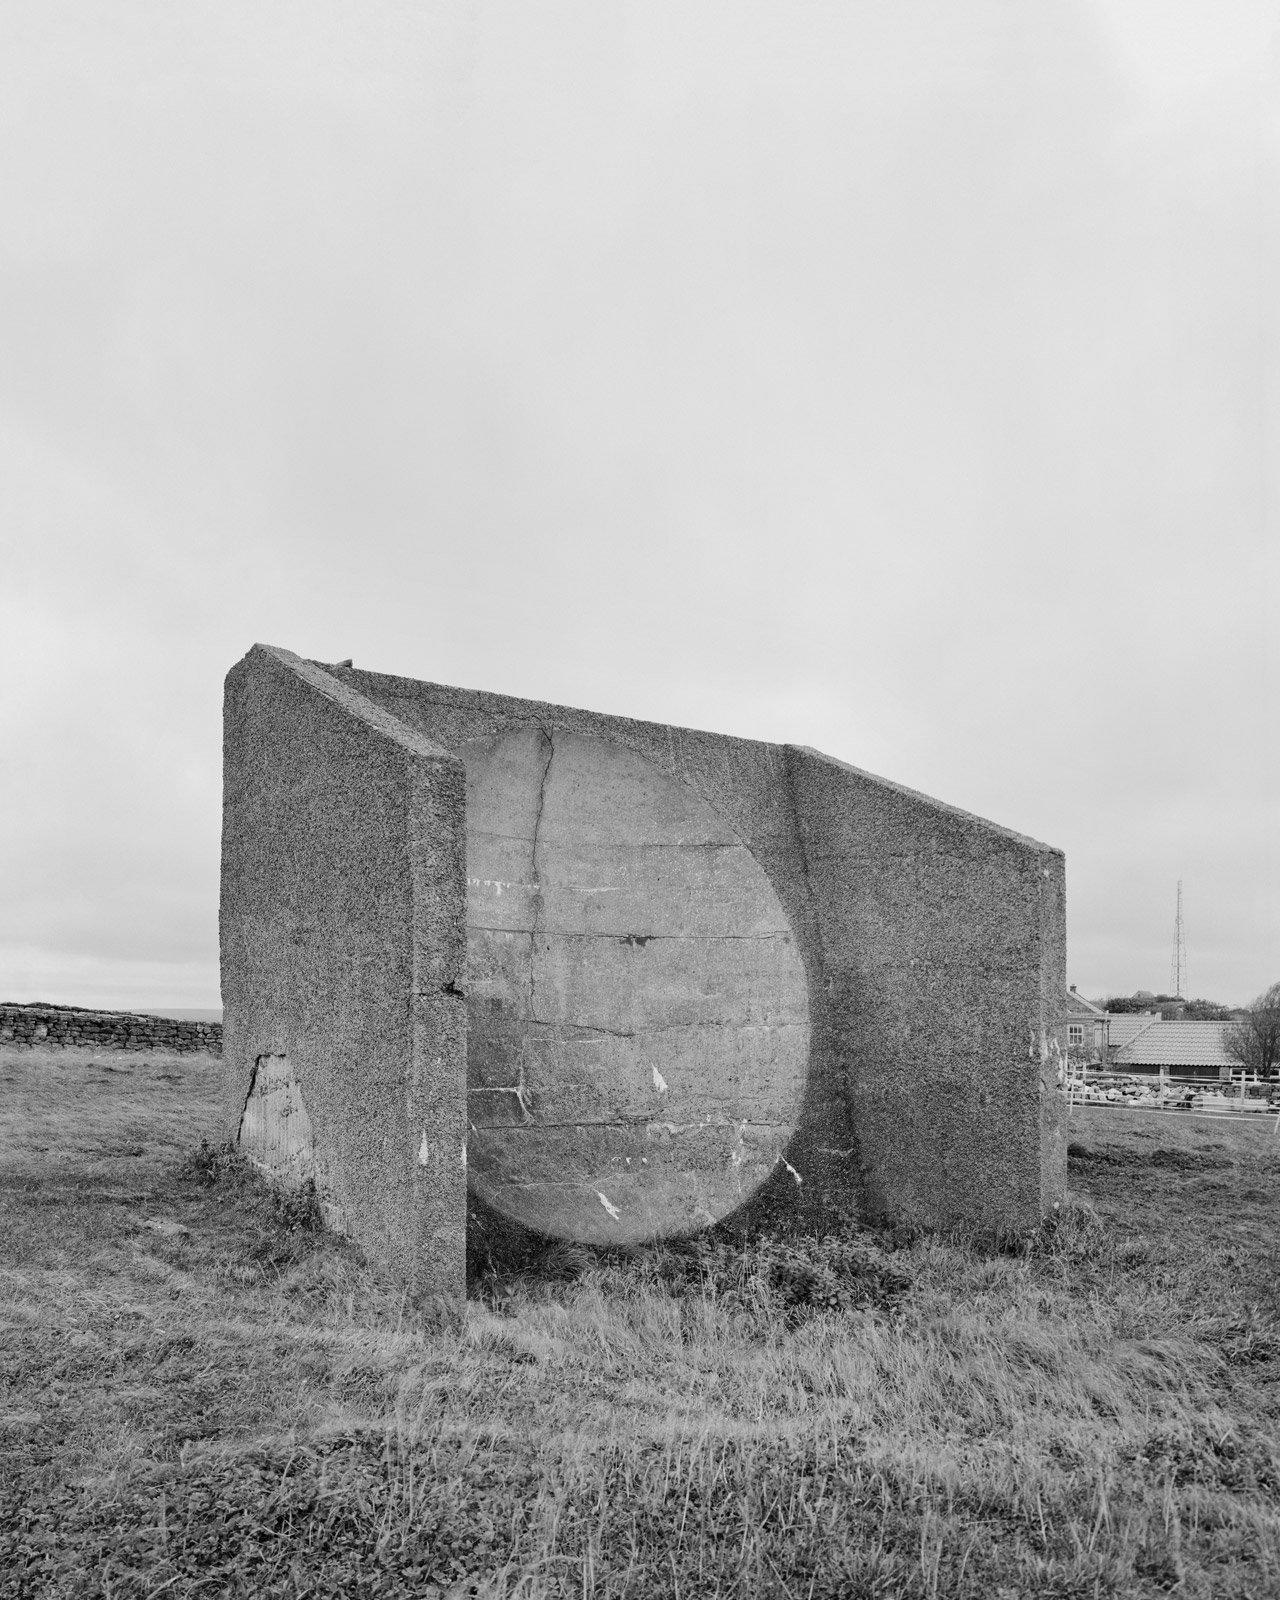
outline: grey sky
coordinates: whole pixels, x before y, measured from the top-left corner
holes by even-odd
[[[1280,976],[1278,678],[1277,5],[1246,0],[946,0],[383,4],[6,0],[0,22],[0,486],[5,548],[0,595],[0,997],[127,1005],[215,1005],[221,676],[259,638],[316,657],[820,748],[1065,848],[1071,977],[1086,993],[1168,985],[1175,880],[1184,878],[1192,991],[1240,1002]]]

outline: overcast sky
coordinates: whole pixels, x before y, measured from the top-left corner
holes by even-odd
[[[212,0],[6,0],[0,11],[0,670],[0,998],[143,1007],[216,1005],[221,679],[256,639],[328,660],[773,740],[804,742],[1062,847],[1067,855],[1070,978],[1089,994],[1169,986],[1176,880],[1183,878],[1191,992],[1240,1003],[1280,976],[1280,605],[1276,0],[457,0]]]

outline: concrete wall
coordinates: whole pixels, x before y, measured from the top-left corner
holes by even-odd
[[[399,1204],[434,1169],[405,1165],[406,1132],[430,1150],[461,1147],[466,1067],[472,1188],[493,1206],[550,1234],[605,1241],[690,1231],[764,1196],[779,1217],[816,1219],[829,1210],[1020,1229],[1034,1226],[1064,1192],[1065,1150],[1049,1035],[1064,982],[1063,857],[1054,850],[812,752],[315,663],[257,647],[228,677],[223,959],[230,1116],[242,1116],[259,1058],[272,1088],[253,1112],[254,1137],[291,1171],[300,1170],[299,1140],[272,1124],[273,1110],[305,1103],[331,1215],[381,1254],[414,1259],[420,1229],[448,1235],[447,1207],[463,1212],[459,1181],[418,1213]],[[417,1098],[395,1099],[401,1080],[418,1084]]]
[[[199,1051],[221,1052],[222,1027],[219,1023],[153,1016],[128,1012],[100,1011],[69,1007],[5,1004],[0,1005],[0,1044],[40,1047],[86,1047],[102,1049],[150,1050],[180,1053]]]
[[[274,1089],[295,1086],[311,1127],[313,1152],[288,1151],[289,1171],[314,1177],[325,1217],[421,1293],[460,1297],[465,1285],[465,1012],[460,990],[465,956],[464,771],[456,761],[317,668],[279,651],[257,647],[230,672],[226,683],[221,931],[226,1116],[229,1133],[238,1133],[248,1106],[252,1128],[263,1127],[259,1063]],[[289,1148],[268,1129],[247,1145],[272,1170],[271,1151]],[[288,1106],[295,1089],[266,1100]]]
[[[846,1088],[857,1152],[860,1201],[868,1214],[916,1219],[930,1225],[969,1222],[998,1228],[1029,1229],[1065,1194],[1065,1126],[1050,1038],[1056,1002],[1065,988],[1064,858],[1059,851],[807,749],[788,747],[789,774],[809,883],[817,911],[837,1071]]]
[[[474,1186],[483,1198],[514,1217],[538,1186],[559,1182],[580,1190],[579,1237],[633,1238],[632,1216],[647,1213],[664,1233],[690,1232],[758,1193],[767,1174],[771,1207],[786,1220],[854,1204],[856,1187],[840,1068],[826,1040],[826,1001],[814,910],[795,827],[785,751],[779,746],[352,669],[328,670],[431,741],[469,761],[471,754],[521,737],[568,754],[576,740],[614,754],[600,756],[590,782],[571,785],[574,793],[595,796],[590,808],[599,819],[624,755],[639,758],[649,775],[637,783],[669,820],[680,795],[687,811],[673,835],[716,857],[738,853],[738,889],[711,883],[698,868],[683,873],[684,933],[719,938],[741,953],[745,947],[733,935],[758,935],[766,926],[751,923],[768,902],[768,932],[775,963],[781,956],[784,933],[793,954],[785,976],[774,966],[774,981],[781,980],[768,1016],[753,1018],[724,1006],[734,986],[721,966],[716,978],[686,940],[681,964],[660,978],[654,970],[673,947],[665,940],[623,945],[627,936],[643,941],[664,898],[671,905],[671,875],[656,872],[632,899],[610,953],[616,967],[616,995],[654,997],[664,983],[679,981],[686,1020],[709,1023],[702,1038],[723,1044],[736,1033],[740,1038],[755,1022],[771,1029],[775,1053],[766,1048],[729,1062],[722,1077],[709,1056],[704,1074],[685,1077],[694,1052],[631,1058],[655,1063],[669,1087],[647,1105],[623,1092],[625,1069],[611,1092],[609,1108],[587,1113],[578,1124],[597,1147],[590,1166],[577,1160],[560,1118],[547,1103],[532,1102],[520,1144],[511,1136],[502,1152],[493,1120],[481,1042],[489,1030],[478,924],[487,921],[473,890],[470,901],[472,968],[469,992],[472,1146],[482,1153]],[[782,1070],[773,1104],[742,1105],[742,1086],[773,1063]],[[646,1158],[674,1184],[661,1204],[632,1180]],[[534,1165],[540,1127],[562,1123],[559,1149]],[[798,1068],[783,1048],[783,1039],[809,1034],[807,1060]],[[660,844],[659,834],[643,829],[609,847]],[[659,1029],[681,1019],[669,993],[660,1003]],[[601,847],[581,813],[575,828],[589,851]],[[601,1008],[576,1020],[609,1028],[616,1023]],[[563,1233],[567,1226],[538,1209],[538,1226]],[[598,853],[585,882],[598,889]],[[628,1079],[640,1091],[648,1068],[643,1066]],[[636,1211],[618,1201],[616,1187],[634,1197]],[[574,1078],[578,1064],[561,1057],[561,1069]],[[531,1163],[512,1165],[517,1149],[524,1149]],[[744,973],[736,986],[740,997],[752,986]],[[494,875],[478,861],[472,879]],[[634,1015],[616,1033],[633,1031]]]

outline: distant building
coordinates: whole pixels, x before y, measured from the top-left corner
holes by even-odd
[[[1108,1015],[1108,1036],[1112,1055],[1128,1044],[1139,1034],[1153,1023],[1161,1020],[1161,1014],[1157,1011],[1146,1011],[1141,1013],[1117,1013]]]
[[[1109,1054],[1108,1031],[1111,1019],[1105,1011],[1081,996],[1073,984],[1068,991],[1058,1020],[1053,1030],[1060,1048],[1069,1057],[1092,1064],[1106,1064]]]
[[[1225,1022],[1164,1020],[1157,1016],[1133,1016],[1111,1018],[1112,1048],[1111,1066],[1121,1071],[1214,1079],[1229,1075],[1230,1070],[1239,1070],[1239,1064],[1225,1048],[1224,1035],[1231,1024]],[[1116,1023],[1127,1025],[1120,1033],[1129,1035],[1121,1045],[1116,1034]]]

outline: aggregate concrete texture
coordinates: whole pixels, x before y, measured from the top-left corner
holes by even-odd
[[[858,1149],[863,1207],[872,1215],[914,1219],[932,1227],[961,1221],[1000,1230],[1027,1231],[1065,1196],[1066,1136],[1051,1028],[1066,987],[1064,857],[1057,850],[805,748],[788,747],[790,785],[822,939],[824,971],[833,1021],[833,1049],[840,1063]]]
[[[1029,1229],[1063,1196],[1066,1150],[1048,1033],[1065,975],[1062,853],[809,750],[721,736],[311,662],[259,645],[228,676],[222,934],[228,1116],[238,1128],[260,1059],[282,1056],[312,1125],[315,1181],[328,1216],[418,1286],[452,1293],[461,1275],[465,1180],[494,1209],[552,1236],[610,1243],[688,1232],[725,1217],[759,1190],[811,1221],[834,1209],[887,1218]]]
[[[254,1154],[252,1091],[260,1065],[273,1075],[288,1073],[310,1124],[314,1151],[293,1167],[313,1176],[324,1217],[421,1294],[456,1301],[465,1293],[465,1005],[461,991],[465,962],[465,775],[462,764],[317,667],[284,652],[258,646],[230,671],[226,685],[224,735],[224,817],[220,922],[226,1122],[238,1135],[249,1111],[248,1150]]]

